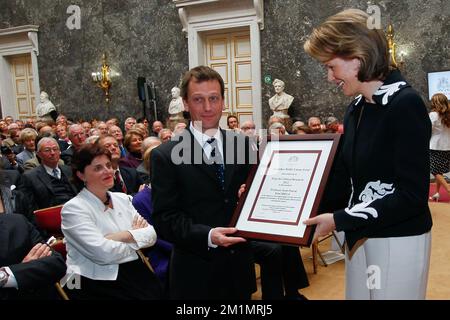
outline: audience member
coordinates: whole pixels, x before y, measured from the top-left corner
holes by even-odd
[[[316,117],[310,117],[308,120],[308,125],[311,130],[311,133],[315,134],[319,134],[323,132],[322,130],[320,118]]]
[[[37,145],[37,156],[41,159],[41,164],[32,170],[26,171],[23,175],[23,192],[29,199],[33,210],[45,208],[63,204],[76,195],[77,191],[70,181],[72,174],[70,167],[64,165],[59,167],[60,153],[59,146],[54,138],[45,137],[40,139]]]
[[[447,193],[450,195],[450,186],[444,178],[444,174],[450,171],[450,105],[446,96],[441,93],[432,95],[431,104],[432,112],[430,112],[429,116],[432,126],[432,135],[430,141],[430,155],[431,173],[436,177],[436,193],[432,195],[431,200],[439,201],[440,195],[440,187],[443,186]]]
[[[126,133],[124,141],[124,145],[128,152],[126,157],[120,159],[120,165],[127,167],[137,168],[141,164],[142,160],[142,152],[141,148],[143,139],[144,139],[143,135],[141,131],[136,129],[131,129]]]
[[[120,151],[119,146],[117,140],[112,136],[108,135],[99,139],[98,139],[97,143],[102,147],[106,149],[110,152],[111,156],[111,164],[114,171],[114,184],[110,191],[117,192],[122,192],[131,195],[135,195],[143,186],[143,181],[140,175],[135,168],[126,167],[119,165],[120,155]]]
[[[96,300],[101,299],[137,299],[141,300],[158,299],[162,297],[160,284],[154,273],[150,271],[139,257],[135,250],[151,246],[156,242],[156,234],[153,228],[138,213],[131,204],[131,197],[122,193],[108,192],[114,183],[110,152],[96,144],[86,144],[77,151],[73,159],[74,176],[78,184],[85,186],[77,196],[64,205],[62,212],[62,230],[66,239],[68,273],[81,275],[80,285],[81,289],[71,290],[72,299]]]

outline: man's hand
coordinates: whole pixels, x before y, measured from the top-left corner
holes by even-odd
[[[244,192],[245,192],[246,188],[246,184],[242,184],[239,189],[238,192],[238,197],[239,199]]]
[[[336,226],[335,225],[333,214],[329,213],[324,213],[326,214],[322,214],[310,219],[308,219],[303,223],[306,225],[317,225],[315,231],[313,242],[317,240],[319,237],[328,235],[331,231],[335,230]]]
[[[45,244],[41,243],[39,243],[35,245],[25,257],[22,261],[24,263],[41,258],[46,257],[51,255],[52,253],[49,246]]]
[[[246,242],[246,239],[239,237],[231,237],[226,235],[231,234],[237,232],[237,229],[232,227],[228,228],[220,227],[216,227],[218,228],[213,228],[211,232],[211,242],[216,245],[224,247],[227,247],[238,243],[245,242]]]

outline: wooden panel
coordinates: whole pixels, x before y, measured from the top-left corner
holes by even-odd
[[[34,96],[35,92],[34,94],[33,78],[34,77],[30,77],[28,78],[28,82],[29,88],[28,86],[29,92],[29,94]]]
[[[239,122],[240,125],[246,121],[250,121],[248,120],[254,121],[253,118],[253,114],[250,112],[238,112],[237,115]]]
[[[30,100],[31,100],[31,113],[34,114],[35,114],[36,110],[35,109],[36,103],[34,95]]]
[[[28,114],[28,100],[25,96],[25,98],[17,98],[17,101],[19,114]]]
[[[252,106],[252,88],[250,87],[239,87],[237,88],[236,89],[236,106],[238,109],[243,108],[247,108]]]
[[[18,96],[27,95],[27,84],[25,79],[16,79],[16,95]]]
[[[24,77],[26,73],[26,70],[27,66],[23,64],[23,60],[21,59],[15,59],[14,70],[14,75],[17,77]]]
[[[228,64],[226,63],[219,63],[215,64],[211,64],[210,67],[219,73],[222,77],[224,81],[224,84],[228,84]]]
[[[247,61],[243,62],[236,62],[235,68],[236,72],[236,83],[247,83],[252,81],[251,67],[251,63],[250,61]]]
[[[234,43],[235,53],[234,53],[236,58],[249,57],[251,57],[251,52],[250,37],[248,36],[237,36],[239,37],[234,37]]]
[[[227,59],[228,55],[228,51],[227,53],[228,48],[227,44],[227,40],[226,38],[223,38],[219,39],[212,39],[210,43],[211,48],[210,53],[210,59],[213,60],[218,60]]]

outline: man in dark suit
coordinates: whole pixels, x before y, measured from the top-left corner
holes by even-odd
[[[38,231],[27,221],[25,217],[19,214],[0,214],[0,300],[9,299],[42,299],[49,298],[50,291],[54,288],[54,284],[62,278],[66,271],[66,266],[64,260],[60,254],[51,250],[43,241]]]
[[[251,249],[244,238],[231,236],[237,231],[231,227],[226,227],[229,223],[238,200],[238,191],[248,175],[249,165],[244,162],[238,163],[238,156],[248,153],[248,139],[233,132],[219,129],[219,123],[224,105],[224,84],[220,75],[210,68],[202,66],[190,70],[185,75],[182,82],[181,91],[186,110],[190,112],[192,121],[189,128],[172,141],[167,142],[152,150],[151,161],[151,172],[154,226],[159,236],[174,245],[169,275],[170,297],[174,299],[250,299],[251,295],[256,289],[256,284]],[[242,150],[238,150],[238,139],[245,142]]]
[[[37,155],[41,160],[41,164],[37,167],[23,174],[23,186],[22,190],[24,194],[30,197],[30,201],[32,205],[33,210],[40,209],[63,204],[72,198],[77,194],[77,190],[70,181],[72,174],[70,167],[64,165],[58,166],[60,158],[60,150],[57,142],[54,138],[46,137],[40,140],[37,147]]]

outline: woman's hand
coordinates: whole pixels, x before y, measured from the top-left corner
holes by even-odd
[[[144,228],[148,226],[149,225],[148,223],[144,218],[140,216],[136,216],[133,220],[132,227],[133,230],[136,229]]]
[[[333,214],[329,213],[324,213],[326,214],[321,214],[313,218],[308,219],[302,223],[306,225],[317,225],[315,231],[313,242],[317,240],[319,237],[328,235],[331,232],[336,228],[334,220]]]

